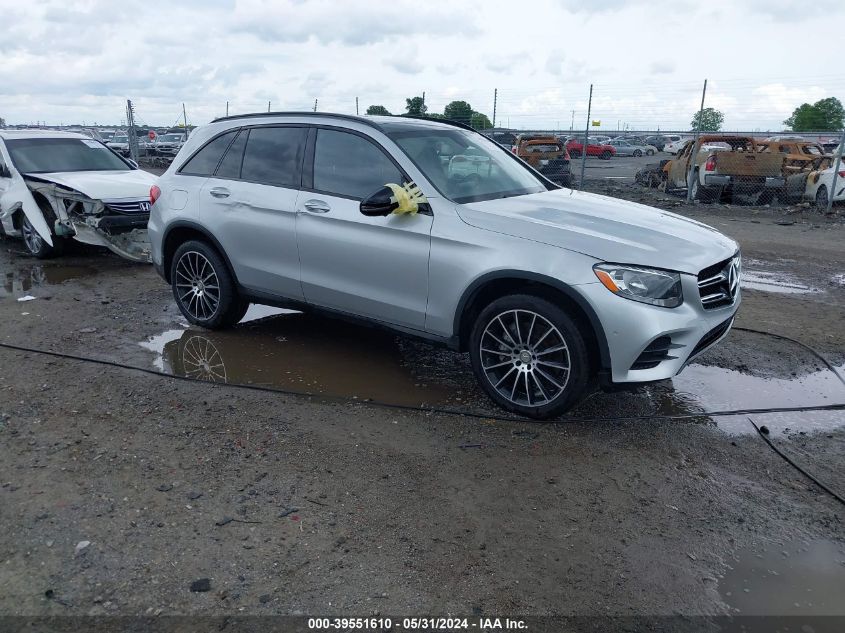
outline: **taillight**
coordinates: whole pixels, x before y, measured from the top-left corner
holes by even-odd
[[[153,185],[150,190],[150,201],[151,205],[155,203],[161,194],[161,190],[157,185]]]
[[[845,170],[843,170],[838,172],[838,176],[841,178],[845,178]]]
[[[716,155],[712,155],[707,158],[705,165],[705,171],[712,172],[710,171],[715,171],[716,165]]]

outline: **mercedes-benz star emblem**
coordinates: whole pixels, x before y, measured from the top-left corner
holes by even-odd
[[[739,266],[739,258],[734,258],[730,264],[728,274],[728,284],[731,297],[736,297],[739,286],[739,279],[740,275]]]

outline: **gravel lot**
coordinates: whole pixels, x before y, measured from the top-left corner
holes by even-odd
[[[569,421],[552,424],[504,421],[476,390],[465,357],[387,333],[307,315],[284,314],[251,320],[230,333],[210,335],[184,327],[167,288],[149,266],[128,264],[102,252],[77,248],[64,259],[41,263],[24,256],[20,243],[0,240],[0,341],[179,373],[189,339],[205,336],[223,358],[229,382],[249,381],[316,395],[283,395],[194,382],[0,348],[0,613],[21,615],[314,614],[463,614],[644,615],[755,613],[845,613],[831,592],[845,585],[845,564],[802,566],[804,558],[843,561],[843,507],[783,461],[754,432],[745,416],[710,418],[701,412],[718,409],[845,402],[844,386],[811,353],[792,343],[739,330],[677,378],[633,393],[596,394],[571,414],[581,418],[682,414],[688,419]],[[606,193],[671,209],[716,226],[742,243],[748,278],[737,326],[786,335],[812,346],[841,368],[845,362],[845,226],[806,209],[710,208],[611,180],[590,186]],[[772,430],[772,441],[841,495],[845,490],[845,422],[842,413],[754,414]],[[752,565],[772,554],[795,563],[784,572],[795,582],[767,601],[773,574],[759,581]],[[474,412],[474,417],[375,406],[366,399],[413,406],[427,403]],[[807,587],[815,588],[816,602],[808,606]]]

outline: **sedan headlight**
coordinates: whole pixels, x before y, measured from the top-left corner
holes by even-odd
[[[599,264],[594,266],[594,272],[604,286],[616,295],[636,301],[662,307],[673,308],[682,304],[683,296],[680,277],[679,273],[629,266],[610,264]]]

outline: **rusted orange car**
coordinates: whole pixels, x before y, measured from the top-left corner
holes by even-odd
[[[785,155],[784,170],[788,175],[817,168],[821,159],[825,158],[827,154],[819,143],[793,140],[762,141],[757,144],[759,152],[779,153]]]
[[[564,144],[557,138],[553,136],[518,136],[515,140],[512,150],[516,155],[552,181],[567,187],[572,186],[572,180],[570,162],[570,156]]]

